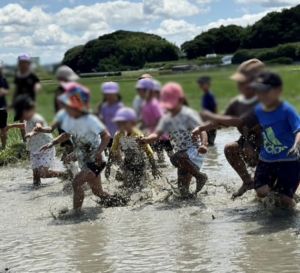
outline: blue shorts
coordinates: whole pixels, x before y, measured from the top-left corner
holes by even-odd
[[[276,188],[279,188],[278,192],[291,198],[293,197],[299,185],[300,177],[300,162],[296,161],[291,161],[271,162],[273,163],[267,162],[259,161],[257,167],[254,181],[256,190],[264,186],[268,185],[272,189],[277,181]]]

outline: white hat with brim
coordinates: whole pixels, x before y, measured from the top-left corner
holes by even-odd
[[[61,66],[57,69],[56,74],[57,79],[65,79],[69,81],[76,81],[80,79],[80,78],[70,67],[63,65],[65,66]]]

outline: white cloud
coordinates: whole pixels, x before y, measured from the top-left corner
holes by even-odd
[[[210,11],[209,10],[209,8],[203,8],[191,3],[190,1],[186,0],[176,0],[176,3],[174,3],[174,0],[144,0],[143,3],[143,9],[145,14],[166,17],[170,18],[183,17],[187,17],[196,15]],[[207,1],[197,1],[202,3],[200,4],[204,4],[211,1],[209,0]]]
[[[256,4],[254,3],[261,4],[262,6],[271,7],[276,7],[291,6],[299,4],[299,0],[235,0],[237,3],[242,4]]]
[[[183,20],[172,20],[174,19],[165,20],[161,23],[158,29],[149,31],[150,33],[154,33],[162,36],[173,42],[174,42],[178,45],[182,44],[185,41],[190,40],[201,33],[201,32],[206,31],[212,28],[220,27],[222,25],[226,26],[234,24],[236,25],[243,26],[252,25],[263,17],[271,11],[279,11],[283,8],[272,8],[267,11],[256,14],[247,14],[241,17],[237,18],[220,19],[220,20],[202,26],[198,26],[195,24],[191,24]]]

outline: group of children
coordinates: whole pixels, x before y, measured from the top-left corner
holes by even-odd
[[[27,148],[30,152],[35,186],[40,186],[40,178],[57,177],[65,177],[70,175],[69,171],[55,171],[51,169],[55,158],[55,146],[61,143],[66,149],[63,159],[66,164],[77,160],[80,170],[73,179],[73,207],[75,212],[80,211],[84,198],[83,184],[88,183],[95,195],[103,199],[109,198],[109,194],[102,188],[101,173],[105,168],[105,176],[109,180],[112,165],[116,164],[120,171],[115,179],[125,182],[124,187],[138,187],[142,186],[147,165],[144,156],[148,158],[154,178],[162,176],[154,156],[155,151],[158,156],[158,161],[164,162],[164,152],[167,153],[173,166],[177,169],[179,190],[182,198],[191,198],[201,191],[209,178],[201,170],[209,146],[214,144],[217,129],[231,126],[238,127],[242,137],[236,142],[225,147],[225,154],[229,162],[243,180],[243,185],[233,197],[240,196],[248,190],[255,188],[259,197],[266,197],[272,189],[281,195],[282,204],[287,207],[295,207],[294,195],[300,180],[300,163],[298,162],[300,145],[300,118],[294,109],[287,103],[280,100],[283,83],[277,74],[265,70],[263,63],[255,59],[242,64],[232,79],[237,82],[241,95],[231,102],[224,115],[217,115],[217,104],[211,90],[211,81],[209,77],[202,77],[197,81],[204,94],[202,103],[203,109],[201,114],[188,107],[184,92],[178,83],[167,83],[163,87],[148,74],[143,75],[136,84],[137,96],[134,101],[133,109],[125,107],[121,101],[119,84],[112,82],[104,83],[101,88],[104,99],[95,115],[91,111],[89,104],[91,94],[89,89],[77,83],[78,77],[71,69],[65,66],[58,68],[57,75],[60,85],[56,93],[55,104],[57,113],[54,122],[49,127],[41,115],[36,113],[34,98],[22,95],[16,97],[14,101],[16,112],[15,121],[24,121],[23,123],[8,125],[5,131],[15,128],[26,129]],[[254,182],[248,171],[247,165],[257,165]],[[190,193],[190,183],[193,176],[196,180],[196,193]],[[58,128],[60,135],[54,140],[51,133]],[[108,161],[104,153],[108,151]]]

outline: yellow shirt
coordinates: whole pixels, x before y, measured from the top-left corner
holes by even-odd
[[[112,154],[116,154],[119,148],[124,152],[125,156],[126,157],[133,158],[137,163],[141,162],[143,155],[143,153],[146,153],[147,157],[148,157],[151,164],[154,162],[154,156],[153,151],[150,146],[149,144],[138,144],[136,141],[136,137],[140,136],[144,136],[143,135],[138,129],[134,128],[132,134],[128,136],[127,133],[119,132],[116,133],[114,139],[112,146],[111,151]],[[135,161],[131,163],[135,164]]]

